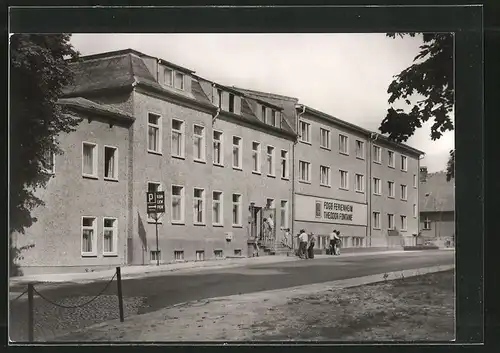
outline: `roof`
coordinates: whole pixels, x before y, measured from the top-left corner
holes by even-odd
[[[157,82],[142,59],[136,55],[135,51],[129,49],[125,50],[94,55],[72,63],[70,63],[75,73],[75,80],[73,84],[64,89],[64,97],[71,97],[86,96],[94,92],[112,89],[131,89],[136,85],[141,85],[178,98],[192,100],[208,107],[212,108],[212,104],[201,88],[199,83],[193,79],[190,92],[184,91],[181,92],[172,88],[164,87]]]
[[[63,98],[59,99],[57,103],[77,110],[84,111],[92,113],[96,113],[102,115],[113,118],[116,120],[120,120],[131,123],[136,119],[133,116],[126,112],[111,106],[100,104],[82,97],[73,97],[71,98]]]
[[[443,172],[431,173],[427,175],[426,181],[419,184],[419,211],[422,212],[451,211],[455,211],[455,202],[454,193],[455,189],[454,179],[447,183],[446,178],[446,172],[442,171]]]

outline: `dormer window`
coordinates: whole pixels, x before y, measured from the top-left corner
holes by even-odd
[[[222,102],[222,90],[218,89],[217,89],[218,105],[219,108],[221,108]]]
[[[170,68],[165,68],[164,73],[164,81],[165,85],[172,86],[173,84],[173,70],[169,69]]]
[[[229,112],[234,113],[234,103],[235,99],[234,94],[229,94]]]
[[[175,72],[175,74],[174,87],[181,90],[184,90],[184,74],[183,74],[179,72]]]
[[[186,76],[182,73],[166,67],[164,69],[164,84],[168,86],[173,87],[180,90],[184,90],[185,85],[184,84],[184,76]]]
[[[272,126],[276,126],[276,120],[277,112],[274,110],[272,110],[271,113],[271,124]]]
[[[266,108],[267,107],[263,106],[262,106],[261,110],[262,108],[261,113],[262,121],[266,123],[267,122],[266,115]]]

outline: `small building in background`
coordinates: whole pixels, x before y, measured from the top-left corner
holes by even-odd
[[[454,246],[455,234],[455,215],[454,180],[446,181],[446,172],[428,173],[427,167],[420,167],[420,193],[419,197],[420,203],[420,235],[418,238],[418,244],[434,244],[440,247],[450,247]]]

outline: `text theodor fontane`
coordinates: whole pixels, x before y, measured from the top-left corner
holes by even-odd
[[[335,220],[339,220],[352,221],[353,217],[353,206],[346,204],[325,201],[323,204],[323,217],[326,219]]]

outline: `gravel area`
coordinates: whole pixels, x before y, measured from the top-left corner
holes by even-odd
[[[34,333],[35,341],[49,341],[55,337],[98,323],[119,318],[119,314],[118,299],[116,295],[104,294],[99,297],[90,303],[81,307],[73,308],[66,308],[58,307],[40,298],[35,298]],[[10,340],[19,342],[27,341],[28,337],[27,316],[27,302],[11,305],[10,325],[9,330]],[[140,308],[144,307],[146,298],[142,297],[124,297],[124,313],[125,317],[138,314]],[[66,306],[77,306],[89,301],[95,297],[85,296],[74,296],[57,300],[55,303]]]

